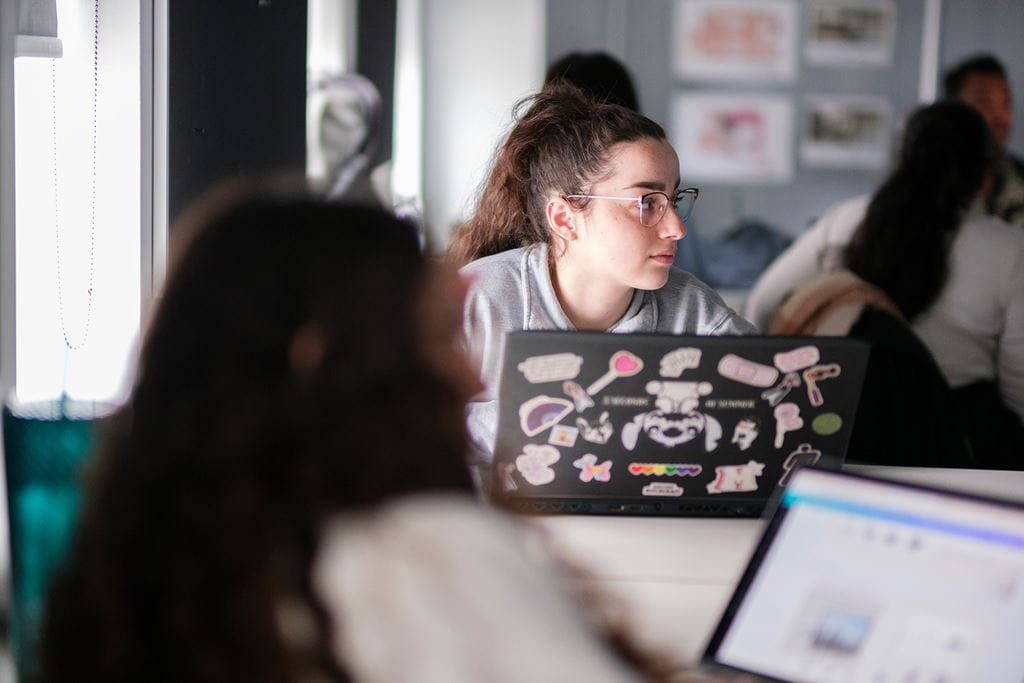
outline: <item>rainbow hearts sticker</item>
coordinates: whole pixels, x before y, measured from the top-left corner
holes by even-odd
[[[696,476],[702,472],[702,466],[698,464],[668,463],[630,463],[627,470],[634,476]]]

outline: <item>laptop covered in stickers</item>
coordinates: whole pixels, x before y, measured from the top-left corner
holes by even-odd
[[[838,469],[845,457],[867,362],[869,345],[858,340],[837,337],[691,336],[543,331],[522,331],[508,334],[498,395],[499,416],[491,493],[506,505],[523,512],[758,517],[797,467],[811,463]]]
[[[706,647],[702,661],[705,674],[740,671],[756,675],[758,680],[817,683],[856,681],[885,682],[923,681],[1007,683],[1024,681],[1024,648],[1019,647],[1024,625],[1024,505],[962,493],[845,472],[830,472],[808,467],[793,475]]]

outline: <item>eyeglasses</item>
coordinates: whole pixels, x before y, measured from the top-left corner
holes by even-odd
[[[640,224],[645,227],[654,227],[660,222],[670,204],[682,221],[688,219],[699,193],[699,188],[687,188],[678,191],[671,199],[667,193],[659,191],[650,192],[637,197],[608,196],[581,194],[565,195],[564,199],[575,199],[579,198],[613,200],[626,200],[635,202],[640,212]]]

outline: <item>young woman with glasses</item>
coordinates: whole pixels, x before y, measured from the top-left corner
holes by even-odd
[[[480,365],[485,389],[470,406],[469,423],[479,461],[488,462],[492,453],[496,419],[495,392],[506,331],[552,329],[712,335],[754,333],[754,327],[733,312],[711,288],[673,265],[678,241],[686,235],[685,221],[699,190],[680,185],[679,161],[661,126],[638,113],[617,105],[594,101],[569,84],[556,83],[517,104],[515,125],[497,152],[473,217],[456,232],[449,254],[472,281],[466,306],[465,329],[469,349]]]

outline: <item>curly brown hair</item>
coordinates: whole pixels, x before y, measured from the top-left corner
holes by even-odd
[[[325,646],[331,627],[309,590],[309,571],[323,522],[339,512],[367,508],[406,492],[432,490],[472,491],[463,458],[465,443],[462,402],[454,389],[425,358],[418,345],[416,299],[426,268],[413,228],[382,211],[309,199],[250,197],[206,219],[176,265],[145,341],[132,396],[109,424],[91,470],[77,540],[68,563],[51,588],[42,644],[45,680],[281,681],[299,679],[310,666],[336,680],[346,677]],[[295,598],[317,616],[313,651],[297,653],[283,635],[277,609]],[[297,371],[295,341],[307,330],[317,342],[313,371]]]

